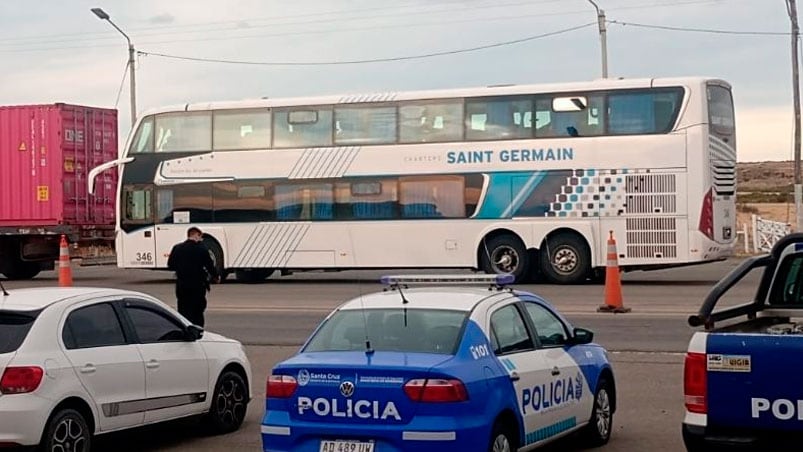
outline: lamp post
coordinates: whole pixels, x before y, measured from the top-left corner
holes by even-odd
[[[119,28],[115,23],[111,21],[110,16],[101,8],[92,8],[91,11],[100,19],[108,22],[120,33],[124,36],[128,44],[128,61],[130,85],[130,100],[131,120],[132,128],[136,120],[137,111],[136,106],[136,91],[135,66],[135,49],[128,35]]]
[[[608,78],[607,44],[606,31],[606,21],[605,12],[599,8],[597,4],[592,0],[588,0],[594,7],[597,13],[599,34],[600,35],[602,66],[602,78]]]

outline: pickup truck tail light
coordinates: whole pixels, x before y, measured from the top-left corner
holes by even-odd
[[[703,414],[707,413],[707,364],[706,354],[689,352],[686,355],[684,366],[684,392],[686,409],[690,412]]]
[[[404,385],[404,391],[409,398],[416,402],[456,402],[468,400],[468,396],[465,386],[460,380],[454,379],[412,379]]]
[[[272,375],[268,377],[266,384],[266,398],[290,398],[296,390],[298,386],[297,380],[294,377],[286,375]]]

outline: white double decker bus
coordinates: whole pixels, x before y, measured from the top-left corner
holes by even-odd
[[[120,159],[95,169],[93,175],[110,166],[121,166],[117,244],[119,267],[165,269],[169,252],[191,225],[199,226],[221,272],[256,281],[273,273],[307,269],[470,268],[495,273],[513,273],[520,282],[540,275],[553,283],[578,283],[598,276],[605,263],[608,230],[617,238],[620,265],[626,270],[661,268],[720,260],[732,254],[735,235],[735,127],[731,87],[726,81],[708,78],[605,80],[582,83],[503,86],[465,89],[190,104],[153,110],[140,117]]]

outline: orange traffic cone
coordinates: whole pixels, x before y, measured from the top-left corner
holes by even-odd
[[[624,308],[623,303],[622,289],[618,261],[618,255],[616,246],[616,242],[613,235],[613,231],[610,231],[610,235],[607,244],[607,257],[605,287],[604,291],[605,297],[605,304],[599,307],[597,311],[600,312],[625,313],[630,312],[631,308]]]
[[[70,264],[69,246],[65,235],[61,236],[59,255],[59,287],[71,287],[73,284],[72,274]]]

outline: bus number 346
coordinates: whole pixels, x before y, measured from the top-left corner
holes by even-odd
[[[152,262],[153,260],[153,253],[151,252],[137,252],[135,258],[137,262]]]

